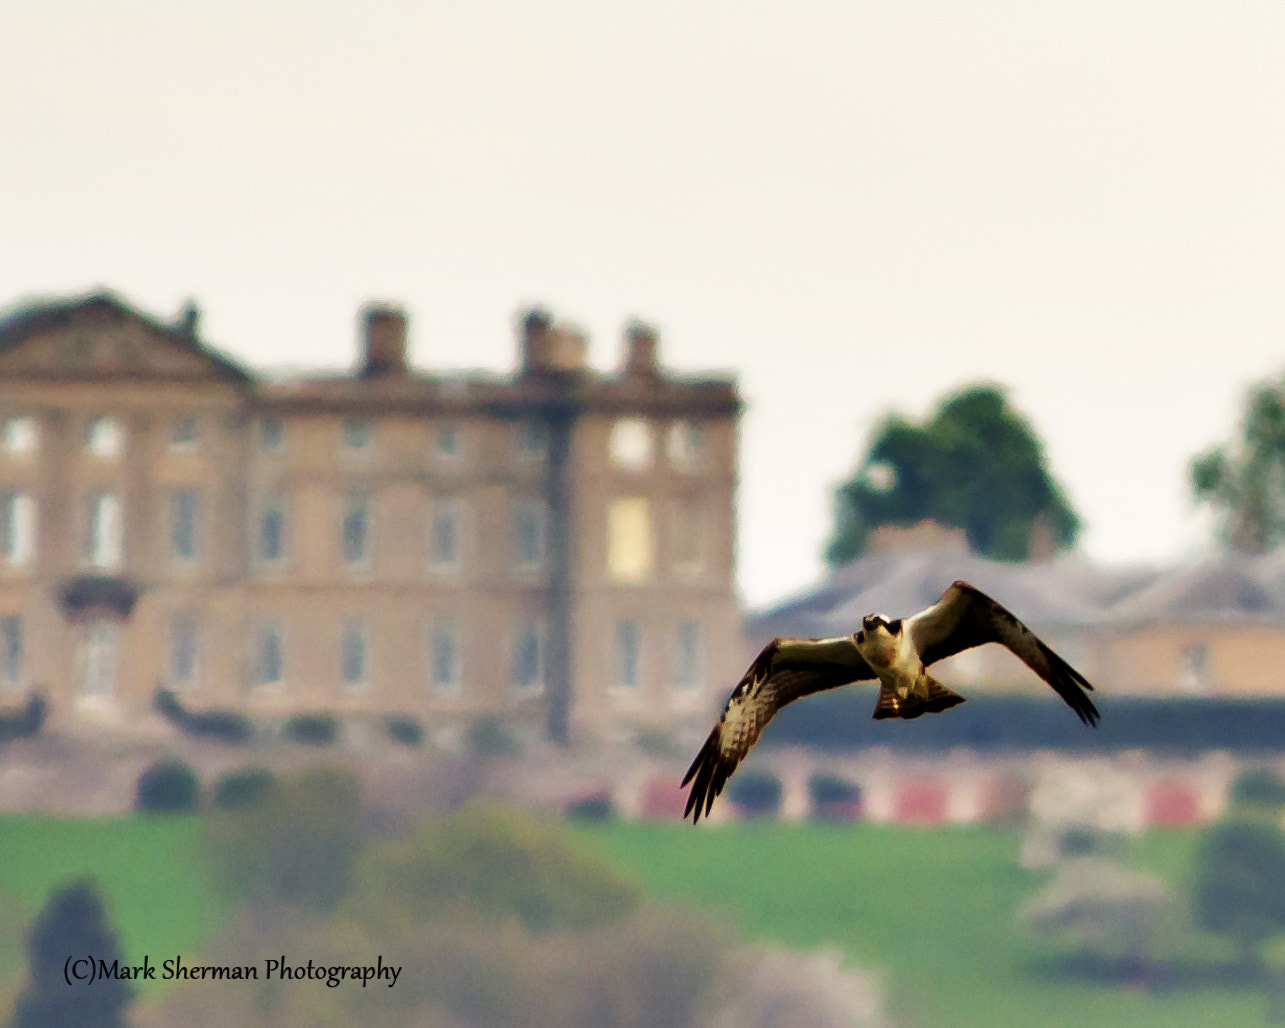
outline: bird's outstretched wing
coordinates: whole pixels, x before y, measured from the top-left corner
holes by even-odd
[[[1093,688],[1089,682],[1002,605],[966,582],[955,581],[936,604],[907,620],[906,629],[925,667],[973,647],[992,642],[1005,646],[1056,691],[1086,725],[1095,725],[1101,715],[1085,691]]]
[[[683,817],[693,814],[693,825],[708,813],[727,780],[777,711],[788,703],[809,694],[876,677],[850,637],[828,639],[776,638],[761,651],[732,693],[719,720],[682,780],[682,788],[693,782]]]

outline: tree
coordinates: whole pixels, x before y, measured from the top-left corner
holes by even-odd
[[[1259,384],[1250,391],[1238,445],[1213,448],[1192,459],[1189,471],[1193,494],[1198,503],[1207,503],[1215,509],[1220,519],[1220,534],[1230,547],[1241,552],[1261,553],[1285,539],[1285,380]]]
[[[89,984],[77,981],[70,985],[64,980],[64,965],[69,955],[105,961],[109,968],[116,960],[125,965],[116,934],[107,924],[103,901],[95,883],[90,878],[73,882],[53,894],[28,931],[29,970],[27,982],[17,1000],[12,1028],[115,1028],[126,1025],[125,1012],[134,992],[129,980],[112,977],[98,979]]]
[[[825,554],[828,563],[838,566],[862,555],[870,530],[884,524],[911,525],[927,518],[965,530],[971,550],[994,559],[1017,561],[1030,556],[1032,531],[1045,530],[1059,549],[1073,544],[1080,528],[1079,519],[1048,470],[1044,449],[1025,417],[1010,406],[1002,388],[977,384],[945,397],[929,420],[920,425],[893,413],[875,431],[866,456],[852,479],[837,488],[836,527]]]
[[[1197,925],[1204,929],[1228,936],[1236,947],[1245,966],[1257,966],[1260,945],[1285,928],[1285,836],[1276,825],[1257,820],[1230,820],[1215,824],[1203,833],[1196,856],[1193,911]]]

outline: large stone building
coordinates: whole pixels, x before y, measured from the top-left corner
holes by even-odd
[[[738,393],[729,378],[674,376],[660,369],[655,331],[639,323],[627,329],[622,370],[608,375],[586,367],[586,339],[533,310],[519,326],[520,369],[512,376],[424,374],[407,366],[407,319],[399,309],[375,305],[361,312],[356,372],[282,380],[253,373],[201,343],[194,309],[167,324],[104,294],[21,306],[0,322],[0,691],[45,690],[56,716],[84,713],[123,718],[147,707],[159,686],[171,687],[198,706],[233,707],[269,717],[302,710],[357,714],[405,712],[439,724],[485,711],[504,711],[547,725],[551,736],[705,717],[739,663],[739,620],[733,582]]]

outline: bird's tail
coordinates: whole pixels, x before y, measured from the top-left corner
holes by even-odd
[[[914,690],[904,699],[898,696],[895,689],[882,683],[873,717],[877,719],[897,718],[904,719],[914,719],[926,713],[940,712],[964,702],[965,698],[947,688],[925,672],[921,681],[927,684],[926,696],[921,696],[922,685]]]

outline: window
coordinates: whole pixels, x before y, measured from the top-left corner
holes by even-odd
[[[624,497],[611,500],[607,512],[607,569],[611,579],[620,583],[639,584],[647,581],[651,573],[654,551],[649,500],[642,497]]]
[[[460,537],[461,524],[460,505],[458,500],[451,498],[442,498],[432,501],[429,548],[430,565],[438,570],[458,568],[460,561],[461,542]]]
[[[521,457],[530,459],[543,456],[547,450],[547,427],[543,422],[532,420],[524,420],[517,425],[517,451]]]
[[[520,625],[515,635],[512,659],[512,680],[515,690],[521,694],[529,694],[541,692],[543,685],[543,634],[540,626],[534,622],[527,622]]]
[[[705,544],[704,535],[704,520],[700,509],[695,501],[685,500],[676,503],[673,509],[673,531],[672,554],[673,564],[676,570],[690,574],[699,571],[703,565]]]
[[[278,418],[267,418],[260,422],[260,438],[263,451],[273,454],[281,454],[284,449],[284,427],[282,421]]]
[[[194,688],[197,682],[199,663],[199,634],[196,613],[189,611],[174,613],[170,621],[169,641],[170,645],[170,682],[175,687],[189,689]]]
[[[441,696],[458,696],[461,690],[462,674],[461,650],[458,625],[453,618],[439,618],[433,622],[430,637],[430,680],[433,691]]]
[[[285,680],[283,628],[279,620],[272,618],[259,621],[255,633],[255,654],[253,676],[253,683],[258,686],[281,686]]]
[[[36,504],[31,496],[17,489],[0,489],[0,557],[7,566],[20,567],[28,565],[34,557],[36,525]]]
[[[678,624],[675,652],[674,671],[674,681],[677,687],[683,689],[698,689],[703,683],[704,643],[702,625],[695,621],[683,621]]]
[[[190,489],[180,489],[170,493],[170,521],[171,555],[175,560],[191,562],[197,559],[199,551],[199,541],[201,510],[201,497],[199,491]]]
[[[344,562],[350,564],[361,564],[368,563],[370,558],[370,523],[369,500],[365,495],[354,494],[347,497],[342,526],[342,550]]]
[[[437,425],[436,434],[436,447],[438,454],[445,456],[453,456],[459,454],[461,450],[461,433],[458,425],[453,422],[442,422]]]
[[[123,445],[123,429],[118,419],[112,416],[97,416],[90,421],[86,437],[86,448],[94,456],[108,459],[118,457]]]
[[[193,450],[197,447],[198,437],[196,419],[190,416],[186,416],[175,421],[171,428],[170,439],[170,448],[176,450]]]
[[[667,443],[669,461],[677,468],[690,470],[698,465],[703,443],[703,433],[699,422],[687,420],[672,423],[669,428]]]
[[[546,515],[544,503],[538,501],[521,501],[514,508],[514,542],[516,563],[519,567],[528,568],[536,567],[544,563],[546,542]]]
[[[343,624],[341,635],[341,677],[344,687],[351,689],[363,689],[367,684],[367,640],[368,632],[366,623],[359,619],[346,619]]]
[[[0,615],[0,686],[9,691],[21,689],[23,684],[24,660],[23,622],[20,615]]]
[[[639,676],[640,631],[638,623],[633,620],[621,620],[616,622],[615,637],[614,681],[616,685],[632,688],[638,686]]]
[[[6,455],[13,457],[24,456],[34,454],[37,448],[37,432],[36,421],[33,416],[7,416],[0,427],[0,445]]]
[[[259,518],[257,548],[259,561],[265,563],[276,563],[284,560],[286,551],[285,528],[285,498],[277,492],[266,495],[261,508]]]
[[[118,570],[122,563],[122,522],[119,500],[115,493],[107,491],[100,491],[89,494],[87,506],[86,530],[83,549],[83,557],[86,563],[92,567],[107,570]]]
[[[652,438],[651,425],[640,419],[623,419],[614,423],[609,438],[609,453],[612,463],[618,467],[630,470],[643,470],[650,466],[652,459]]]
[[[369,450],[371,438],[371,425],[368,420],[360,419],[348,419],[343,422],[342,431],[342,439],[344,448],[349,451],[359,452]]]
[[[1208,649],[1206,643],[1190,643],[1183,647],[1181,668],[1178,686],[1180,691],[1190,693],[1201,693],[1209,691],[1211,684],[1211,678],[1208,655]]]

